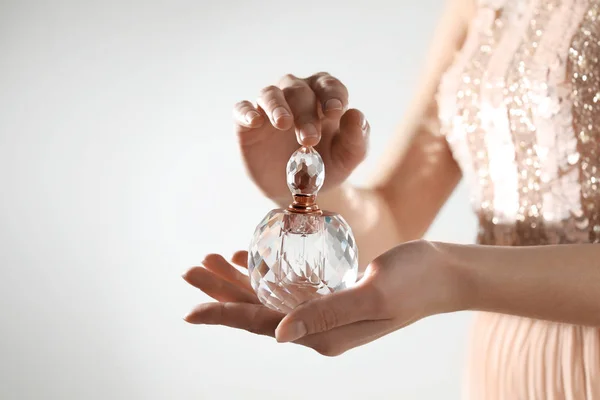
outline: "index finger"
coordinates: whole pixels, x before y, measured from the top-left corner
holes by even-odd
[[[231,302],[221,303],[201,303],[184,318],[188,323],[197,324],[222,325],[238,329],[242,329],[256,334],[274,336],[275,329],[284,315],[261,305]]]

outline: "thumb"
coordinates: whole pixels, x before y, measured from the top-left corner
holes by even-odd
[[[366,157],[368,146],[368,140],[370,133],[370,126],[363,113],[356,109],[348,109],[340,119],[339,131],[333,138],[331,145],[331,158],[348,170],[354,169]]]
[[[360,284],[349,289],[327,295],[300,305],[285,317],[278,326],[275,333],[278,342],[290,342],[305,336],[327,331],[362,320],[372,320],[377,313],[378,307],[377,297],[369,284]]]

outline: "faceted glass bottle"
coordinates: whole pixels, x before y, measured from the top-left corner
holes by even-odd
[[[305,301],[349,287],[356,282],[358,271],[358,250],[350,227],[339,214],[320,210],[316,203],[316,196],[324,181],[325,176],[324,165],[320,155],[311,147],[302,147],[293,154],[287,165],[287,182],[293,197],[293,203],[286,209],[276,209],[269,212],[257,227],[249,250],[248,267],[252,286],[261,302],[270,308],[286,313]]]

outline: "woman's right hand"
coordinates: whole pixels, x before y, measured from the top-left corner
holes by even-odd
[[[340,81],[327,73],[319,73],[306,78],[298,78],[290,74],[283,77],[277,85],[268,86],[261,90],[256,106],[247,100],[237,103],[234,108],[234,120],[242,154],[249,175],[267,197],[276,201],[285,201],[289,196],[289,190],[286,185],[285,170],[287,162],[292,153],[301,145],[314,146],[324,160],[326,173],[326,179],[322,191],[338,186],[345,180],[366,155],[369,131],[369,125],[363,114],[355,109],[347,109],[348,101],[348,91]]]

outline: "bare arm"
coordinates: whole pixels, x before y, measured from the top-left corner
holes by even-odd
[[[460,171],[451,154],[444,137],[440,136],[435,95],[441,76],[450,64],[456,51],[462,46],[473,10],[471,0],[450,0],[437,29],[426,65],[426,69],[414,100],[395,136],[371,186],[359,189],[345,184],[322,195],[319,201],[323,208],[334,210],[342,214],[353,228],[360,250],[360,263],[363,267],[380,254],[399,243],[419,238],[424,234],[440,209],[454,189],[461,177]]]
[[[319,298],[298,307],[282,319],[276,329],[277,341],[292,341],[310,346],[327,355],[338,355],[349,349],[366,343],[430,315],[467,309],[488,311],[573,324],[600,327],[600,246],[595,244],[513,247],[469,246],[421,241],[413,241],[395,247],[374,260],[360,283],[350,289]]]
[[[468,296],[465,308],[502,313],[575,324],[600,326],[600,245],[594,244],[555,245],[523,247],[471,246],[448,244],[440,244],[441,248],[453,260],[452,265],[456,266],[466,285],[463,292]]]

